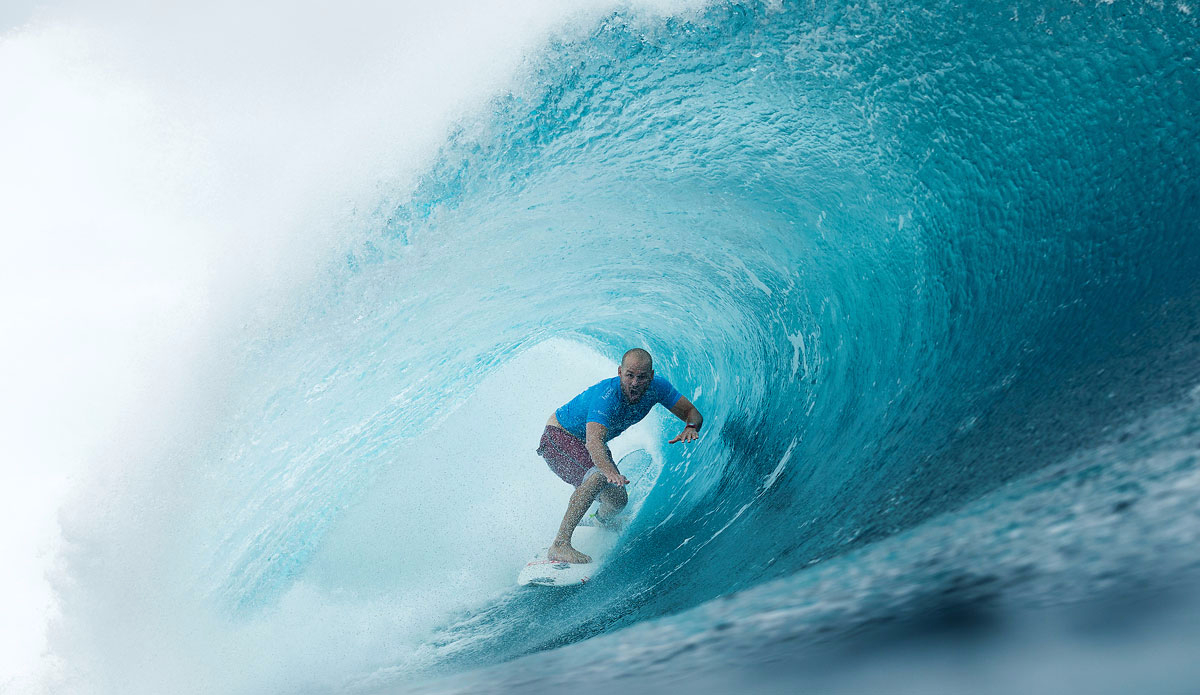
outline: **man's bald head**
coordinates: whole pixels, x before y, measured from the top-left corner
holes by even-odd
[[[634,348],[627,351],[623,356],[620,365],[622,367],[644,366],[644,368],[652,370],[653,367],[652,358],[649,352],[640,348]]]
[[[646,350],[635,348],[625,352],[618,370],[621,388],[627,400],[632,403],[637,402],[645,393],[649,387],[654,375],[651,356]]]

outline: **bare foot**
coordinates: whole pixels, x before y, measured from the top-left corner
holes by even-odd
[[[547,556],[550,560],[566,562],[574,564],[580,564],[589,563],[592,561],[589,556],[576,550],[568,544],[561,544],[555,543],[548,550]]]

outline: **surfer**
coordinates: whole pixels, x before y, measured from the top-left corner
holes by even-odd
[[[646,350],[634,348],[625,353],[618,368],[618,376],[595,384],[558,409],[548,420],[537,451],[560,478],[575,487],[556,537],[548,550],[548,559],[573,563],[588,563],[592,558],[572,547],[571,540],[574,530],[594,500],[600,499],[601,505],[597,515],[601,524],[613,522],[613,517],[625,507],[628,499],[624,486],[630,483],[614,463],[607,441],[643,419],[658,402],[686,423],[685,427],[670,443],[695,441],[704,419],[696,407],[664,378],[655,376],[651,356]]]

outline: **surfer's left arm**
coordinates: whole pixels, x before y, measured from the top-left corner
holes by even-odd
[[[680,441],[687,442],[695,441],[703,422],[703,417],[697,408],[684,396],[680,396],[677,402],[669,409],[672,413],[686,423],[682,432],[668,443],[672,444]]]

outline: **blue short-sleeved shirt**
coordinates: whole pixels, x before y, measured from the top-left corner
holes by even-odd
[[[560,425],[580,440],[586,440],[586,422],[596,422],[606,427],[610,439],[620,434],[626,429],[644,418],[656,403],[660,403],[669,409],[675,405],[682,396],[666,379],[655,375],[643,396],[635,403],[628,403],[620,386],[620,377],[614,377],[595,384],[558,409],[555,414]]]

